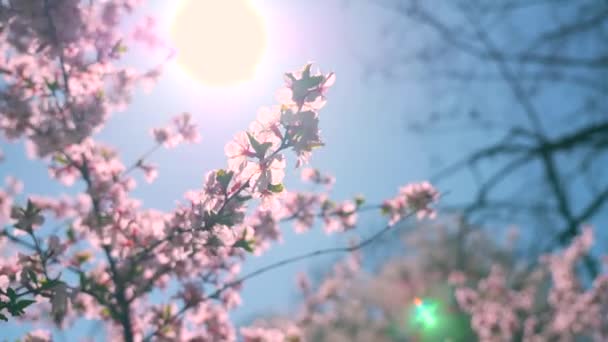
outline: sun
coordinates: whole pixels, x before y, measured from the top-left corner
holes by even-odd
[[[261,61],[267,45],[267,35],[264,21],[261,15],[254,6],[251,0],[182,0],[173,18],[170,33],[172,42],[177,54],[176,58],[178,65],[192,77],[205,84],[213,86],[222,86],[242,83],[254,77],[257,67]]]

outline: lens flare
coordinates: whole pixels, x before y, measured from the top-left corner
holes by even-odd
[[[421,299],[417,297],[414,299],[415,311],[415,316],[414,320],[418,323],[423,325],[423,327],[428,328],[435,326],[437,322],[436,311],[436,306],[429,303],[426,303]]]

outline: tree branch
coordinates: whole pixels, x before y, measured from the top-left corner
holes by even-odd
[[[175,314],[167,320],[166,324],[170,324],[176,320],[188,310],[194,307],[203,301],[211,299],[218,298],[221,293],[232,287],[239,286],[245,281],[275,269],[303,260],[323,255],[341,253],[348,253],[356,251],[365,247],[373,243],[383,235],[395,226],[387,225],[386,227],[370,236],[359,243],[348,247],[342,247],[322,249],[296,256],[282,260],[260,268],[245,275],[235,280],[225,284],[209,295],[205,296],[197,304],[186,304]],[[152,338],[159,335],[162,329],[157,329],[146,337],[143,341],[151,341]],[[411,212],[402,218],[402,221],[416,213]]]

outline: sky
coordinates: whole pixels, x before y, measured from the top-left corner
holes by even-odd
[[[267,51],[253,80],[239,86],[219,87],[204,86],[188,77],[176,64],[169,62],[157,86],[149,93],[138,91],[129,107],[123,112],[114,114],[103,129],[95,138],[117,149],[126,165],[135,160],[153,144],[149,129],[163,126],[176,114],[189,111],[198,124],[202,140],[199,144],[159,150],[149,160],[158,166],[159,178],[149,185],[138,175],[138,186],[132,195],[142,200],[145,207],[170,211],[187,190],[200,188],[207,171],[225,166],[224,145],[238,132],[246,129],[255,118],[258,108],[276,104],[275,91],[282,86],[284,72],[296,70],[312,60],[325,72],[335,71],[338,80],[329,92],[327,105],[321,110],[320,123],[325,146],[314,153],[309,165],[335,176],[337,180],[330,196],[336,200],[350,199],[359,194],[365,195],[368,203],[377,203],[392,196],[406,183],[428,179],[434,170],[430,164],[430,153],[439,149],[449,156],[460,156],[475,143],[487,141],[485,136],[463,138],[450,145],[442,145],[441,138],[422,139],[406,130],[406,122],[425,116],[437,99],[430,96],[427,89],[414,83],[392,83],[379,78],[366,78],[365,60],[378,52],[379,37],[388,23],[395,20],[393,14],[366,1],[314,0],[254,0],[255,4],[265,20],[269,34]],[[247,281],[242,291],[243,304],[231,314],[237,324],[247,322],[256,315],[297,309],[295,278],[298,272],[331,267],[336,257],[326,257],[307,260],[278,269]],[[244,264],[243,274],[285,258],[323,248],[346,244],[347,236],[327,236],[318,228],[306,234],[295,234],[288,223],[283,228],[284,240],[259,257],[250,256]],[[1,145],[7,160],[0,164],[0,176],[17,175],[25,184],[24,193],[50,195],[74,191],[49,181],[43,162],[26,159],[23,144],[5,145]],[[440,191],[450,191],[449,200],[455,202],[468,197],[467,190],[472,186],[469,178],[455,178],[440,187]],[[147,12],[158,17],[161,27],[173,9],[174,1],[154,0]],[[376,212],[362,216],[358,230],[363,234],[382,229],[384,221]],[[299,182],[299,171],[290,163],[285,184],[288,189],[308,189]],[[135,52],[125,62],[139,66],[153,65],[156,56]],[[422,37],[410,36],[400,42],[407,51],[407,44],[416,45]],[[12,327],[7,337],[16,337],[26,331],[24,327]],[[90,328],[79,326],[78,335],[90,333]],[[479,100],[492,101],[491,97]]]

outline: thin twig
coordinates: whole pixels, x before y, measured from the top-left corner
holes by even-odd
[[[49,0],[45,0],[44,3],[45,12],[47,19],[52,38],[59,52],[59,58],[60,66],[62,73],[66,95],[66,103],[69,103],[70,95],[69,77],[65,66],[65,62],[63,48],[58,39],[56,27],[51,14],[51,9],[50,5]]]

